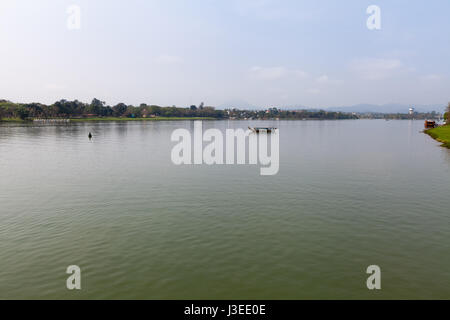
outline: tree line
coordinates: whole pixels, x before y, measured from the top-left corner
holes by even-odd
[[[430,112],[416,112],[412,114],[406,113],[370,113],[358,114],[359,118],[364,119],[375,119],[398,120],[415,120],[436,119],[436,120],[441,118],[442,114],[435,111]]]
[[[219,119],[349,119],[356,118],[356,116],[348,113],[336,112],[330,112],[322,110],[317,111],[297,110],[283,110],[276,108],[270,108],[266,110],[240,110],[235,108],[222,110],[216,110],[214,107],[206,106],[202,103],[183,108],[174,106],[164,107],[156,105],[150,105],[143,103],[138,106],[128,105],[124,103],[119,103],[113,106],[106,105],[104,101],[95,98],[89,103],[81,102],[77,100],[71,101],[63,99],[49,105],[38,103],[16,103],[5,100],[0,100],[0,118],[18,118],[22,119],[45,118],[61,118],[118,117],[140,118],[157,117],[205,117]]]
[[[38,103],[16,103],[5,100],[0,100],[0,118],[18,118],[22,119],[33,118],[72,118],[95,117],[126,117],[135,118],[158,117],[199,117],[224,118],[226,113],[222,110],[215,110],[215,108],[208,106],[204,106],[202,102],[198,107],[194,105],[188,108],[182,108],[174,106],[168,107],[163,107],[155,105],[148,105],[143,103],[138,106],[128,105],[124,103],[119,103],[113,106],[106,105],[104,101],[95,98],[89,103],[84,103],[77,100],[71,101],[65,100],[61,100],[49,105]]]
[[[296,120],[309,119],[327,119],[327,120],[368,118],[383,119],[419,119],[438,118],[439,114],[435,112],[428,113],[402,114],[360,114],[340,112],[333,112],[322,110],[285,110],[274,107],[262,110],[243,110],[232,108],[221,110],[217,110],[213,107],[209,106],[205,106],[203,102],[198,105],[192,105],[188,107],[182,107],[170,106],[164,107],[143,103],[138,106],[128,105],[124,103],[119,103],[113,106],[107,105],[104,101],[94,98],[90,103],[86,103],[76,100],[71,101],[63,99],[49,105],[38,103],[16,103],[6,100],[0,100],[0,120],[3,118],[18,118],[22,119],[47,118],[85,118],[108,117],[146,118],[155,117],[184,117],[189,118],[196,117],[222,119],[234,119],[255,120],[259,119],[263,120],[268,119],[292,119]],[[447,111],[446,116],[450,113]]]
[[[230,109],[226,110],[227,114],[230,119],[291,119],[295,120],[310,119],[325,119],[329,120],[340,119],[355,119],[359,118],[354,114],[341,112],[333,112],[322,110],[284,110],[273,107],[265,110],[248,110]]]

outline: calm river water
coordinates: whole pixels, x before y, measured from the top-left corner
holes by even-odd
[[[346,121],[211,121],[203,122],[204,128],[246,128],[250,125],[279,127],[280,137],[280,169],[276,176],[260,176],[259,165],[174,165],[171,161],[171,134],[175,128],[193,129],[192,121],[83,123],[64,125],[0,124],[0,299],[16,298],[195,299],[392,299],[450,299],[450,152],[422,132],[423,121],[350,120]],[[66,268],[70,265],[81,266],[82,290],[66,290]],[[374,264],[381,267],[382,290],[368,291],[366,268]],[[95,135],[91,142],[87,137],[88,131]]]

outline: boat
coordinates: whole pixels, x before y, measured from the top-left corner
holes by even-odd
[[[429,120],[425,120],[424,126],[426,127],[424,128],[432,128],[436,127],[436,122],[434,121]]]
[[[272,127],[248,127],[250,130],[256,133],[262,132],[263,131],[269,133],[270,133],[276,130],[278,128]]]

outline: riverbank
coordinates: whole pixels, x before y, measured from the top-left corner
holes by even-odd
[[[210,117],[162,117],[140,118],[116,117],[93,117],[91,118],[69,118],[70,122],[79,122],[114,121],[163,121],[184,120],[216,120],[216,118]],[[0,123],[3,122],[33,122],[32,119],[8,118],[0,118]],[[55,118],[56,121],[60,118]],[[51,118],[47,120],[52,120]]]
[[[215,120],[215,118],[209,117],[159,117],[143,118],[139,118],[117,117],[94,117],[92,118],[80,118],[70,119],[71,122],[75,122],[104,121],[158,121],[179,120]]]
[[[445,126],[441,126],[434,128],[426,130],[424,132],[429,135],[436,140],[442,143],[442,146],[449,148],[450,148],[450,125],[443,125]]]
[[[1,120],[0,118],[0,123],[3,122],[25,122],[28,120],[24,120],[19,118],[2,118]]]

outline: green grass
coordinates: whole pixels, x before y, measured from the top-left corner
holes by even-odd
[[[18,118],[2,118],[1,120],[0,118],[0,122],[25,122],[29,120],[25,120]]]
[[[426,133],[436,140],[443,143],[442,146],[449,148],[450,148],[450,125],[444,125],[446,126],[442,126],[430,129],[423,131]]]
[[[157,121],[178,120],[215,120],[215,118],[207,117],[166,117],[144,118],[136,118],[114,117],[95,117],[93,118],[82,118],[70,119],[71,122],[75,122],[96,121]]]
[[[158,121],[179,120],[217,120],[216,118],[208,117],[166,117],[144,118],[138,118],[116,117],[94,117],[90,118],[70,118],[70,121],[73,122],[106,121]],[[1,118],[0,122],[22,122],[33,121],[29,119],[23,120],[19,118]],[[57,117],[53,119],[58,119]]]

